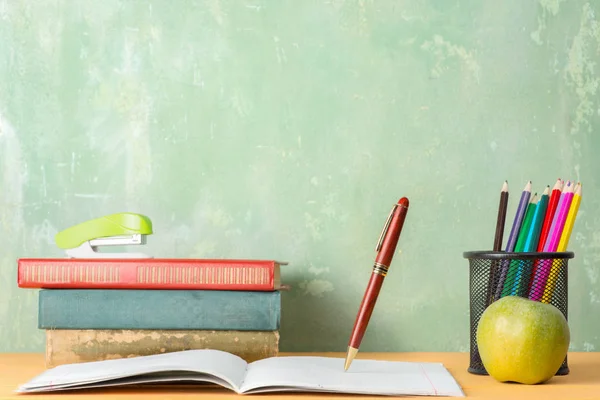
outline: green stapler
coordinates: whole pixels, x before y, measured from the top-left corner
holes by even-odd
[[[116,253],[98,252],[98,247],[103,246],[146,245],[146,236],[152,234],[152,221],[144,215],[133,213],[116,213],[80,223],[57,233],[55,237],[55,241],[58,247],[65,250],[68,258],[153,258],[143,253],[130,253],[126,252]]]

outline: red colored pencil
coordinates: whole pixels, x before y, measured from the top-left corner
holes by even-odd
[[[561,195],[564,183],[560,178],[558,178],[552,190],[544,219],[536,251],[541,252],[542,251],[548,236],[553,218]],[[531,286],[537,273],[540,262],[536,260],[533,266],[530,280],[528,286],[529,291],[531,290]]]
[[[547,238],[551,225],[552,220],[563,188],[563,183],[560,178],[556,182],[552,190],[547,209],[540,234],[539,243],[538,241],[537,251],[541,252],[543,248]]]

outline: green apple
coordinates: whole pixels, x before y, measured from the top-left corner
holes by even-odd
[[[484,310],[477,327],[476,338],[479,353],[483,364],[489,375],[500,382],[513,382],[525,384],[537,384],[545,382],[554,376],[564,360],[567,353],[570,341],[570,331],[567,321],[562,312],[552,305],[516,296],[506,296],[494,302]]]

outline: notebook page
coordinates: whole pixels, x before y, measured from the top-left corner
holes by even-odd
[[[72,387],[78,384],[86,384],[118,379],[126,377],[159,372],[176,371],[191,371],[213,375],[222,380],[229,388],[237,391],[244,378],[247,364],[242,358],[226,352],[215,350],[188,350],[186,351],[158,354],[147,356],[62,365],[45,371],[25,384],[19,387],[18,392],[23,392],[33,389],[51,388],[55,386],[63,387],[68,386]]]
[[[209,385],[216,385],[226,387],[230,386],[222,380],[213,376],[204,374],[179,372],[170,374],[166,373],[160,373],[145,375],[139,375],[114,379],[115,380],[92,382],[94,383],[77,384],[76,389],[86,389],[134,385],[155,384],[162,384],[166,383],[171,384],[192,383],[198,385],[204,384]],[[51,387],[45,387],[28,389],[26,393],[45,392],[50,392],[64,390],[70,390],[75,389],[70,385],[54,385]]]
[[[340,358],[295,356],[293,357],[277,357],[256,361],[249,365],[247,374],[241,388],[242,392],[249,393],[267,392],[273,389],[294,388],[298,391],[312,391],[384,395],[411,395],[452,396],[465,397],[462,389],[443,365],[438,363],[417,363],[386,361],[355,359],[348,370],[344,371],[344,359]]]

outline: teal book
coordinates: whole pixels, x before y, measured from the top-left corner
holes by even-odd
[[[38,328],[43,329],[170,329],[266,331],[279,330],[281,309],[280,292],[197,290],[163,290],[83,289],[48,289],[39,291]]]

